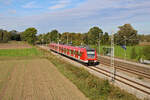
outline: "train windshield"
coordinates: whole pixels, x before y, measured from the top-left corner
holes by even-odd
[[[88,50],[87,53],[88,58],[95,58],[95,50]]]

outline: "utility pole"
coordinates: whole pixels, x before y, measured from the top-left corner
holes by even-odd
[[[124,52],[125,56],[124,54],[124,60],[126,60],[126,49],[125,50],[124,48]],[[126,39],[127,41],[126,36],[124,36],[125,40],[125,48],[126,48]]]
[[[67,46],[68,44],[68,32],[67,34]]]
[[[111,66],[113,69],[112,81],[115,81],[116,67],[115,69],[114,62],[114,35],[112,31],[111,44]]]
[[[100,54],[100,32],[99,35],[99,40],[98,45],[99,43],[99,56]]]
[[[71,37],[71,46],[72,44],[72,35]]]

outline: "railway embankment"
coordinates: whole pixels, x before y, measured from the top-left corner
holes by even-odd
[[[92,70],[89,70],[90,72],[87,71],[86,68],[80,67],[84,65],[82,65],[71,60],[68,60],[68,58],[63,57],[57,54],[54,54],[49,52],[49,48],[45,47],[41,47],[43,48],[42,50],[50,61],[56,66],[59,71],[75,84],[84,94],[92,100],[97,100],[101,99],[102,100],[139,100],[136,96],[132,94],[125,91],[126,90],[121,89],[118,87],[112,84],[107,80],[109,79],[103,79],[91,74]],[[92,72],[96,74],[94,71]],[[43,49],[47,49],[45,50],[43,50]]]

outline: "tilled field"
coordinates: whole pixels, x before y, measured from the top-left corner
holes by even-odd
[[[12,42],[10,43],[0,43],[0,49],[22,49],[27,48],[31,48],[33,47],[28,44],[21,42]]]
[[[87,98],[77,89],[75,85],[58,72],[54,65],[49,62],[48,60],[44,59],[34,59],[30,60],[10,60],[8,65],[8,61],[6,61],[0,62],[1,65],[7,67],[7,66],[11,67],[9,66],[15,67],[10,75],[9,79],[6,84],[5,83],[0,91],[0,100],[86,100]]]

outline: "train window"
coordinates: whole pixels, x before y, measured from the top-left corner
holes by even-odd
[[[70,49],[70,53],[71,55],[71,51]]]
[[[80,56],[80,51],[77,51],[77,55]]]
[[[75,51],[75,54],[78,55],[78,53],[79,52]]]
[[[88,58],[95,58],[95,50],[87,50],[87,54]]]
[[[67,52],[69,52],[69,49],[67,49]]]
[[[65,54],[65,47],[63,50]]]
[[[78,55],[78,51],[76,51],[76,55]]]
[[[75,52],[77,51],[73,50],[73,54],[75,54]]]
[[[81,57],[83,53],[84,52],[80,52],[80,55],[79,56]]]

